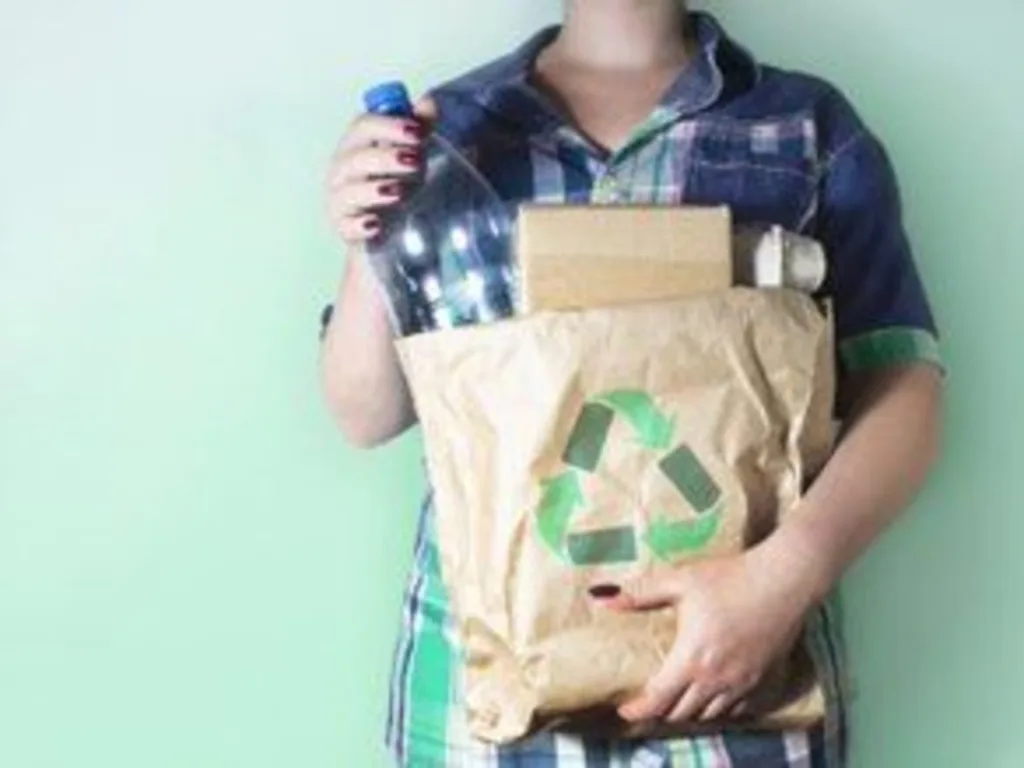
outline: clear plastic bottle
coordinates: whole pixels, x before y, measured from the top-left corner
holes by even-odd
[[[515,284],[510,255],[512,223],[511,211],[473,165],[440,136],[432,135],[426,140],[424,168],[408,182],[401,203],[380,211],[381,233],[366,246],[370,264],[384,291],[395,330],[401,336],[469,324],[495,321],[513,314],[515,301],[512,291]],[[407,90],[402,83],[386,83],[369,90],[363,98],[370,113],[398,117],[413,117],[413,106]]]

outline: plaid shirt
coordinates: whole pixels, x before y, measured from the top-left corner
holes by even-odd
[[[544,30],[512,54],[433,91],[442,115],[437,131],[470,158],[512,210],[521,201],[588,203],[729,204],[737,222],[775,223],[822,240],[831,258],[825,292],[833,298],[841,372],[847,373],[910,361],[938,361],[938,349],[932,317],[902,227],[898,187],[883,147],[836,88],[814,78],[761,65],[724,34],[712,16],[692,14],[700,52],[650,116],[619,149],[607,154],[583,137],[531,86],[529,72],[538,52],[558,34],[555,28]],[[846,689],[837,605],[823,605],[810,618],[806,634],[830,703],[825,725],[813,731],[766,734],[725,733],[693,739],[619,743],[583,739],[563,734],[544,734],[520,744],[499,748],[474,741],[468,731],[460,698],[459,657],[433,533],[433,512],[429,497],[423,507],[393,671],[387,739],[398,764],[415,768],[534,768],[683,768],[838,768],[845,763]],[[509,264],[489,264],[479,278],[499,295],[509,288]],[[459,285],[442,286],[454,314],[461,314]]]

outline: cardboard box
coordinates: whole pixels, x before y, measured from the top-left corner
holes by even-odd
[[[602,206],[561,206],[528,204],[521,207],[517,229],[517,251],[521,277],[520,310],[526,314],[546,310],[585,309],[690,296],[730,288],[733,283],[731,216],[728,207]]]

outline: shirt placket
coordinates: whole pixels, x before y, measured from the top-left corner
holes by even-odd
[[[658,111],[634,131],[620,149],[595,165],[596,170],[590,200],[595,205],[629,204],[633,198],[631,187],[633,180],[627,173],[627,169],[636,155],[641,152],[650,142],[659,140],[659,135],[667,130],[680,117],[675,112],[663,109]]]
[[[591,192],[590,203],[597,205],[609,205],[622,204],[629,201],[628,190],[626,190],[621,178],[621,169],[613,163],[603,164],[604,166],[595,179]]]

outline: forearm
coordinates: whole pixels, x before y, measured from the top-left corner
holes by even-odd
[[[400,434],[415,422],[415,415],[394,346],[392,332],[384,304],[365,259],[357,251],[348,260],[335,302],[333,314],[322,342],[321,355],[321,378],[325,399],[340,428],[351,442],[362,447],[378,445]]]
[[[940,372],[929,366],[920,365],[877,375],[865,385],[855,403],[843,437],[835,453],[798,508],[764,544],[765,555],[783,567],[799,571],[793,575],[811,600],[820,600],[833,589],[847,569],[911,502],[923,483],[939,452],[942,388]]]

